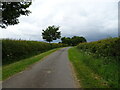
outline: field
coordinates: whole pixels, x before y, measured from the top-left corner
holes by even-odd
[[[110,39],[106,39],[93,42],[79,44],[78,46],[69,50],[69,57],[74,66],[77,73],[78,79],[80,79],[80,82],[83,87],[88,88],[117,88],[119,87],[120,89],[120,77],[119,79],[120,73],[120,67],[119,69],[120,63],[120,38],[108,38]]]

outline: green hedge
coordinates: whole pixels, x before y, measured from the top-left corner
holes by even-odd
[[[110,86],[111,87],[120,87],[120,67],[119,69],[120,63],[120,38],[110,38],[106,39],[93,42],[86,43],[82,43],[77,46],[77,49],[83,53],[84,53],[84,58],[83,62],[88,66],[95,72],[99,75],[103,77],[102,78],[106,80]],[[89,57],[88,59],[84,59],[87,57]]]
[[[66,45],[61,44],[51,43],[51,44],[49,43],[34,41],[16,40],[15,40],[5,39],[7,40],[2,40],[2,63],[3,65],[12,63],[19,60],[35,55],[49,50],[55,48],[66,46]]]
[[[93,42],[79,44],[77,47],[79,49],[83,51],[87,51],[85,52],[91,53],[98,57],[108,57],[112,58],[116,60],[120,60],[120,38],[110,38],[106,39]]]

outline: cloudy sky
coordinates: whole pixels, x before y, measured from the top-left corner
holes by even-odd
[[[44,29],[48,26],[53,25],[60,26],[60,30],[62,34],[62,36],[70,37],[75,36],[84,36],[89,41],[93,41],[98,40],[109,37],[117,37],[118,35],[118,1],[120,0],[32,0],[32,4],[29,9],[32,13],[28,16],[22,16],[19,18],[20,22],[18,25],[10,26],[6,29],[1,29],[0,27],[0,38],[24,39],[27,40],[38,40],[43,41],[41,34],[42,30],[43,29]]]

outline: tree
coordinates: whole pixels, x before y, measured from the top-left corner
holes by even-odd
[[[62,37],[61,39],[62,43],[70,45],[73,44],[71,42],[71,38],[67,37]]]
[[[60,27],[57,27],[53,25],[54,26],[47,26],[49,27],[44,30],[43,31],[42,35],[43,39],[45,39],[48,43],[49,41],[49,43],[53,41],[53,40],[60,39],[61,36],[61,32],[58,32],[59,28]]]
[[[62,37],[61,39],[62,43],[67,44],[70,46],[75,46],[79,44],[80,43],[87,42],[87,41],[84,37],[74,36],[72,38],[66,37]]]
[[[75,46],[79,44],[80,43],[86,42],[86,39],[84,37],[74,36],[71,38],[72,43],[71,41],[73,47],[74,46]]]
[[[1,28],[5,28],[10,25],[14,25],[19,23],[18,17],[22,16],[20,15],[25,15],[26,16],[27,15],[28,16],[30,12],[29,10],[25,10],[31,5],[31,2],[2,2],[0,3],[2,7],[1,9],[0,7],[0,11],[2,11],[2,19],[0,25]]]

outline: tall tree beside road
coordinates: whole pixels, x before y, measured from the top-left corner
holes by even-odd
[[[44,30],[43,31],[42,35],[43,39],[44,39],[48,42],[50,43],[51,42],[54,40],[60,39],[61,35],[61,32],[58,32],[59,28],[60,27],[57,27],[53,25],[54,26],[47,26],[49,27]]]

